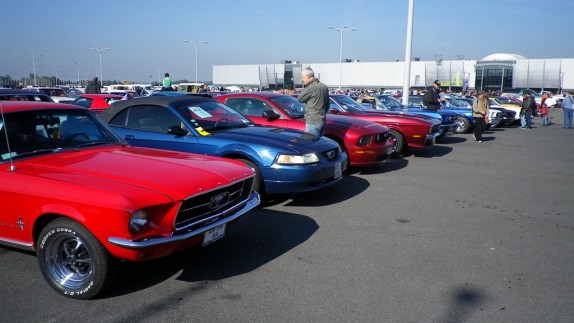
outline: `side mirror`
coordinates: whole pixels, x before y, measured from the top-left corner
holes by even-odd
[[[276,113],[272,110],[265,110],[262,112],[262,116],[266,118],[268,121],[272,121],[280,118],[280,115]]]
[[[334,108],[330,109],[329,108],[329,113],[334,114],[339,114],[340,112],[340,111]]]
[[[169,127],[167,132],[168,134],[172,134],[178,136],[184,136],[190,133],[179,126],[178,125],[174,125],[174,126]]]

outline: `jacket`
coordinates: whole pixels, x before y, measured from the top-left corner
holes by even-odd
[[[428,109],[435,110],[439,110],[441,106],[439,99],[439,95],[438,91],[433,87],[435,86],[432,86],[427,89],[427,91],[423,97],[423,103],[427,108]]]
[[[298,101],[305,104],[305,123],[315,125],[324,124],[326,120],[326,116],[329,106],[329,92],[327,87],[316,79],[307,85],[298,97]]]
[[[100,94],[101,92],[100,86],[98,82],[96,81],[90,80],[92,81],[89,81],[85,91],[86,94]]]

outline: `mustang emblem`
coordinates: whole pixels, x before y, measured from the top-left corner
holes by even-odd
[[[334,158],[336,154],[335,150],[333,150],[328,152],[327,151],[327,156],[329,159]]]
[[[210,208],[213,209],[219,208],[221,206],[225,204],[229,201],[230,195],[230,193],[226,191],[218,194],[212,197],[211,196],[210,204]]]

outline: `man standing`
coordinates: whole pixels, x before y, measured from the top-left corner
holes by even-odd
[[[441,84],[440,80],[435,80],[433,83],[432,87],[428,87],[427,91],[423,97],[423,103],[426,107],[428,110],[432,110],[435,111],[439,110],[441,105],[440,100],[440,88]]]
[[[97,77],[93,77],[95,78],[91,81],[89,81],[85,89],[85,93],[88,94],[100,94],[101,92],[101,90],[99,82]]]
[[[570,92],[566,92],[562,102],[562,106],[564,113],[564,129],[571,129],[572,127],[573,109],[574,103],[573,94]]]
[[[534,97],[525,91],[522,96],[523,96],[523,100],[520,113],[521,119],[521,129],[531,129],[532,116],[533,112],[537,109],[537,106]]]
[[[326,116],[329,106],[329,92],[327,87],[314,77],[314,71],[309,67],[305,67],[301,73],[301,79],[304,89],[298,97],[298,101],[306,105],[305,114],[306,132],[319,136],[323,135],[325,128],[326,120]]]

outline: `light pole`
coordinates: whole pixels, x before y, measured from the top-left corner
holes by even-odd
[[[358,29],[354,28],[349,28],[346,26],[344,26],[340,28],[336,28],[332,26],[328,26],[329,29],[335,30],[339,32],[340,34],[340,47],[339,68],[339,85],[338,89],[341,90],[342,74],[342,63],[343,43],[343,35],[345,30],[355,31]]]
[[[99,67],[100,73],[100,77],[101,87],[103,87],[103,82],[102,59],[102,52],[108,50],[110,50],[110,48],[91,48],[91,50],[94,50],[99,52],[99,61],[100,69]]]
[[[202,44],[208,43],[208,41],[204,41],[192,40],[193,41],[188,40],[184,40],[184,42],[193,43],[195,47],[195,83],[199,82],[198,81],[198,42],[199,44],[204,43]]]
[[[38,56],[43,56],[42,54],[32,53],[27,53],[24,55],[31,55],[32,57],[32,63],[34,79],[34,84],[32,85],[36,86],[37,85],[36,72],[36,66],[38,65],[36,62],[35,57]]]
[[[77,86],[80,86],[80,65],[82,65],[82,63],[80,62],[74,62],[73,64],[77,66]]]

